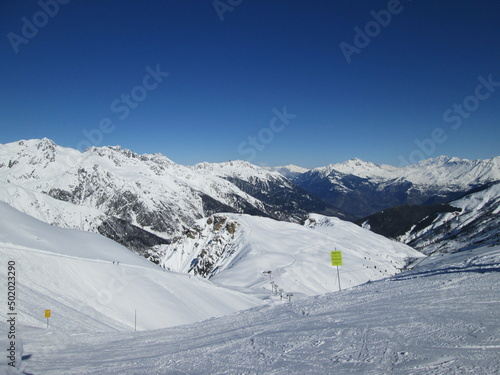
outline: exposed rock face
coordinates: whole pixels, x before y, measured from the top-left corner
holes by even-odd
[[[225,215],[216,214],[209,217],[204,225],[196,225],[190,228],[185,229],[181,235],[173,239],[172,243],[167,246],[159,246],[149,253],[151,260],[169,269],[180,270],[191,274],[209,278],[216,274],[219,270],[219,266],[230,258],[234,254],[236,245],[234,241],[239,225],[237,221],[231,220]]]

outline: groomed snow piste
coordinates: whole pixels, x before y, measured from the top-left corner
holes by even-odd
[[[33,355],[23,366],[27,373],[52,375],[93,374],[121,375],[186,374],[461,374],[488,375],[500,372],[500,315],[499,311],[500,269],[500,248],[485,248],[427,259],[413,271],[339,292],[279,305],[261,307],[204,322],[155,331],[135,332],[70,334],[66,331],[25,328],[25,353]]]

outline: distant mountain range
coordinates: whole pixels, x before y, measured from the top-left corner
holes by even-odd
[[[429,221],[428,215],[454,213],[458,202],[449,206],[430,206],[465,199],[473,193],[491,186],[500,180],[500,157],[484,160],[468,160],[441,156],[402,168],[375,164],[357,159],[310,170],[291,165],[273,168],[262,168],[243,161],[230,161],[222,163],[201,163],[194,166],[185,166],[175,163],[161,154],[138,154],[120,147],[92,147],[83,152],[59,146],[49,139],[31,139],[0,145],[0,199],[28,214],[51,224],[100,233],[147,257],[152,257],[151,251],[189,233],[199,220],[218,213],[236,213],[267,217],[277,220],[300,223],[313,213],[354,221],[390,237],[399,239],[420,248],[430,241],[418,242],[425,235],[414,228],[415,223],[410,220],[409,227],[399,227],[393,235],[383,219],[377,221],[369,215],[403,205],[413,212],[410,217]],[[493,224],[498,222],[495,206],[497,190],[493,189],[487,205],[478,206],[484,217],[493,217]]]
[[[484,160],[470,160],[441,156],[436,158],[426,160],[414,165],[398,168],[386,165],[378,165],[358,159],[353,159],[346,162],[313,169],[297,176],[292,179],[296,184],[346,213],[360,218],[391,207],[408,204],[418,205],[425,204],[443,203],[463,196],[472,190],[492,182],[500,181],[500,157]]]

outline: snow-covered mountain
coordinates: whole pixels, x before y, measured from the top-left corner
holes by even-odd
[[[333,206],[358,215],[378,211],[403,204],[417,205],[444,202],[462,197],[500,179],[500,157],[487,160],[471,160],[443,157],[426,160],[416,165],[400,168],[370,163],[355,159],[302,173],[292,181],[277,171],[256,166],[244,161],[231,161],[223,163],[201,163],[194,166],[182,166],[159,154],[140,155],[119,147],[92,147],[84,152],[58,146],[48,139],[13,142],[0,146],[0,199],[18,209],[50,224],[100,233],[147,257],[159,262],[162,255],[151,252],[171,243],[173,239],[191,231],[198,220],[220,212],[243,213],[297,223],[311,212],[351,219]],[[393,238],[406,234],[407,242],[420,248],[435,240],[431,228],[421,245],[415,232],[410,236],[409,229]],[[300,172],[300,167],[288,166],[284,170]],[[436,236],[444,235],[444,227],[437,231]],[[476,226],[477,233],[484,233]]]
[[[83,152],[58,146],[50,139],[22,141],[0,145],[0,180],[9,191],[17,190],[16,194],[24,199],[14,199],[5,190],[0,199],[14,203],[18,209],[33,215],[33,205],[43,205],[44,214],[34,212],[35,216],[51,224],[96,231],[137,251],[156,245],[169,242],[169,238],[182,233],[183,228],[193,225],[196,220],[217,212],[240,212],[272,217],[282,220],[297,220],[308,212],[336,213],[327,204],[296,186],[277,172],[271,172],[244,162],[230,162],[218,164],[202,164],[192,167],[177,164],[161,154],[148,154],[140,155],[119,147],[92,147]],[[41,197],[41,193],[63,203],[59,207],[53,199],[49,202]],[[69,208],[66,203],[77,205],[86,209]],[[66,221],[61,217],[74,216]],[[70,216],[67,211],[80,214]]]
[[[361,225],[387,237],[396,239],[428,254],[436,252],[452,252],[464,249],[469,249],[487,245],[500,245],[500,183],[492,183],[447,204],[441,204],[422,206],[401,206],[380,212],[361,220]]]
[[[436,158],[423,161],[417,164],[399,168],[386,165],[378,165],[358,159],[353,159],[346,162],[313,169],[296,177],[294,181],[301,187],[346,212],[359,217],[363,217],[388,208],[405,204],[427,204],[444,202],[461,197],[472,189],[500,180],[500,157],[484,160],[470,160],[441,156]]]
[[[256,294],[264,293],[264,298],[268,298],[273,290],[272,282],[286,293],[293,293],[295,298],[307,295],[313,295],[338,290],[339,286],[331,265],[330,251],[339,250],[343,252],[343,265],[340,273],[341,287],[347,288],[369,281],[396,274],[412,260],[422,257],[420,253],[407,246],[371,232],[352,223],[312,213],[303,225],[247,215],[235,214],[218,214],[205,219],[200,220],[182,236],[177,238],[169,245],[164,245],[155,252],[155,262],[171,270],[207,277],[216,284]]]
[[[297,222],[311,212],[320,213],[338,216],[336,217],[347,218],[340,210],[328,205],[323,201],[299,187],[290,180],[278,172],[256,166],[244,161],[231,161],[222,163],[201,163],[194,166],[192,168],[204,175],[217,176],[230,182],[246,193],[264,203],[266,207],[267,216],[277,219]]]

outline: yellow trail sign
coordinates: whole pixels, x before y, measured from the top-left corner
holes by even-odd
[[[342,266],[342,252],[340,251],[331,251],[331,256],[332,266]]]
[[[45,310],[45,318],[50,318],[51,316],[51,310]]]

